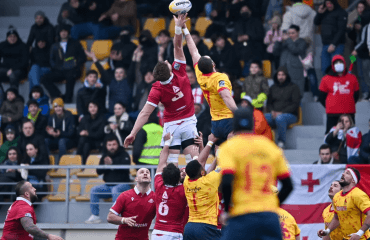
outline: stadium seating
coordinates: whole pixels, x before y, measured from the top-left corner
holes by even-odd
[[[130,41],[133,42],[137,47],[139,44],[139,40],[138,39],[134,39]]]
[[[84,171],[82,172],[77,173],[77,177],[98,177],[98,175],[96,169],[84,169]],[[87,160],[86,165],[99,165],[100,160],[101,156],[102,155],[89,155],[89,156]]]
[[[136,177],[137,170],[135,169],[130,169],[130,174],[132,177]],[[132,165],[136,165],[133,161],[132,155],[130,155],[131,166]]]
[[[138,38],[139,38],[141,30],[141,26],[140,21],[138,18],[136,21],[136,30],[135,37]]]
[[[53,202],[58,201],[65,201],[66,199],[66,179],[64,179],[60,181],[56,195],[52,195],[47,197],[48,200]],[[81,189],[81,184],[79,179],[71,179],[70,181],[69,200],[73,199],[80,195]]]
[[[100,61],[100,63],[102,66],[104,70],[108,70],[110,67],[109,62],[108,64],[108,59],[104,59],[106,60]],[[96,66],[94,62],[91,66],[90,70],[94,70],[98,72],[98,78],[101,78],[101,76],[100,72],[99,72],[97,67]]]
[[[80,155],[65,155],[61,157],[59,164],[60,166],[75,165],[81,165],[82,163],[82,159]],[[66,174],[67,170],[65,169],[59,169],[55,172],[52,172],[48,175],[51,177],[66,177]],[[74,175],[81,171],[80,169],[71,169],[70,171],[70,175]]]
[[[173,37],[174,37],[175,33],[175,22],[173,18],[172,19],[168,28],[169,33],[170,31],[170,36]],[[191,30],[191,21],[187,21],[186,24],[187,27],[190,32]]]
[[[80,40],[80,44],[81,44],[84,50],[88,50],[88,48],[87,41],[85,40]],[[88,60],[91,60],[89,57]]]
[[[212,20],[208,19],[210,18],[203,17],[199,17],[196,22],[195,25],[195,31],[196,29],[199,33],[201,37],[204,37],[205,34],[208,27],[208,26],[212,24]]]
[[[181,166],[186,166],[186,163],[185,156],[182,154],[181,153],[178,159],[178,165]],[[206,164],[210,164],[214,161],[215,157],[213,155],[209,155],[209,156],[207,160]]]
[[[207,49],[211,49],[213,47],[213,43],[211,39],[205,39],[203,40],[204,44],[209,48]]]
[[[49,161],[50,165],[55,165],[55,157],[53,155],[49,155]],[[48,172],[48,174],[49,174],[55,171],[54,169],[50,169]]]
[[[143,29],[144,30],[149,30],[154,38],[157,37],[158,33],[162,30],[166,29],[166,22],[164,18],[148,18],[145,22]]]
[[[262,63],[263,67],[262,65],[262,69],[264,77],[268,79],[272,77],[272,69],[271,62],[268,60],[264,60]]]
[[[77,109],[75,108],[66,108],[66,110],[70,111],[73,115],[77,115],[78,113],[77,114]]]
[[[94,186],[99,185],[105,184],[105,182],[101,179],[89,179],[86,184],[85,187],[84,192],[81,196],[77,196],[75,200],[79,202],[90,201],[90,194],[91,190]]]
[[[110,55],[111,49],[113,45],[113,41],[109,40],[97,40],[92,44],[91,51],[94,52],[98,60],[104,60],[104,59],[109,57]]]
[[[290,129],[294,127],[295,126],[299,126],[303,125],[302,107],[299,107],[298,114],[298,119],[296,123],[289,125],[288,129],[289,128]]]

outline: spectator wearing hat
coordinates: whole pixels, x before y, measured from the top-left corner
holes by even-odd
[[[104,19],[110,19],[114,26],[101,26],[100,29],[101,34],[105,36],[110,39],[115,39],[121,32],[123,27],[131,27],[134,31],[136,28],[136,23],[137,19],[136,18],[137,13],[136,6],[136,1],[119,0],[115,0],[113,4],[109,10],[100,16],[99,21],[101,21]]]
[[[51,98],[62,97],[61,92],[55,84],[55,82],[60,82],[66,79],[66,92],[63,100],[67,103],[71,103],[73,95],[75,82],[81,75],[81,68],[86,60],[86,56],[80,42],[69,38],[69,26],[64,25],[60,27],[59,35],[60,41],[53,44],[51,48],[50,63],[52,70],[50,73],[46,74],[41,78],[41,82],[46,89],[49,93]]]
[[[300,104],[301,98],[301,94],[298,86],[294,83],[292,83],[289,75],[287,69],[283,66],[278,69],[274,77],[274,85],[270,87],[268,97],[267,104],[267,108],[271,113],[265,114],[265,118],[271,127],[276,127],[278,135],[277,141],[280,148],[284,148],[286,139],[286,131],[288,126],[298,121],[298,112]]]
[[[111,49],[110,59],[109,63],[112,75],[114,70],[119,67],[123,67],[124,69],[128,69],[130,66],[132,59],[132,57],[134,52],[137,47],[131,40],[131,38],[134,32],[130,27],[124,27],[120,34],[119,41],[113,44],[112,48]]]
[[[243,92],[245,92],[245,94],[253,99],[255,99],[262,93],[263,93],[267,95],[269,91],[269,88],[267,79],[263,76],[262,69],[262,63],[259,61],[252,61],[250,65],[250,73],[248,77],[246,77],[243,83]]]
[[[61,98],[57,98],[53,101],[52,105],[54,112],[49,118],[46,129],[47,135],[45,140],[48,147],[50,151],[59,150],[59,157],[56,163],[57,164],[62,156],[66,154],[68,150],[76,146],[75,135],[76,137],[75,124],[75,118],[72,113],[64,108],[64,103]]]
[[[35,86],[36,86],[40,85],[40,81],[42,76],[43,76],[51,71],[50,64],[50,48],[51,46],[47,40],[44,36],[39,36],[41,37],[36,38],[36,46],[32,48],[30,55],[31,64],[31,68],[28,75],[29,85],[30,90]]]
[[[277,15],[276,14],[269,22],[270,26],[271,24],[271,28],[266,34],[264,40],[264,44],[268,45],[267,46],[267,52],[269,56],[270,61],[274,62],[275,69],[277,69],[280,65],[280,56],[274,56],[273,53],[274,46],[277,41],[281,41],[282,37],[281,22],[281,17]]]
[[[104,128],[106,125],[106,120],[104,115],[99,112],[99,105],[96,101],[91,101],[88,105],[88,114],[83,117],[77,129],[78,134],[79,136],[79,140],[77,150],[77,154],[82,156],[83,164],[85,164],[88,156],[91,150],[96,149],[101,150],[103,142],[104,134]]]
[[[245,108],[252,107],[253,107],[254,127],[254,133],[258,135],[262,135],[271,140],[273,140],[271,128],[268,123],[262,111],[258,110],[253,104],[253,101],[251,97],[247,95],[244,95],[241,100],[241,107]]]
[[[8,125],[5,129],[4,131],[5,139],[4,143],[1,145],[0,150],[0,165],[6,158],[7,160],[7,153],[10,147],[17,147],[18,143],[19,136],[16,135],[16,131],[14,126],[12,125]]]
[[[47,45],[50,46],[54,43],[55,39],[54,27],[53,26],[48,19],[43,11],[40,10],[36,12],[34,16],[35,20],[35,24],[32,25],[27,42],[28,49],[32,48],[34,41],[36,41],[41,38],[45,40]],[[37,41],[36,44],[37,46]]]
[[[46,135],[46,125],[48,120],[47,117],[46,117],[41,114],[41,110],[37,101],[33,99],[30,99],[27,104],[28,108],[28,113],[26,117],[28,119],[32,121],[34,125],[35,129],[35,133],[44,136]]]
[[[21,79],[27,76],[27,72],[29,56],[29,50],[26,45],[20,38],[18,33],[14,27],[10,26],[7,33],[6,41],[0,42],[0,82],[10,81],[11,87],[18,89],[18,86]]]
[[[49,98],[44,92],[43,88],[40,86],[35,86],[30,90],[29,99],[31,99],[36,100],[39,105],[39,107],[41,110],[41,114],[44,116],[48,117],[50,112],[49,102]],[[28,108],[27,104],[24,108],[23,116],[26,117],[28,113]]]
[[[23,109],[24,101],[22,97],[18,95],[18,90],[12,87],[6,90],[6,99],[3,103],[0,109],[1,125],[1,129],[5,129],[5,128],[8,124],[12,124],[16,130],[21,119],[23,114]]]

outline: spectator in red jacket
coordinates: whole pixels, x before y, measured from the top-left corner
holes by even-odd
[[[323,77],[319,87],[320,93],[319,99],[322,105],[326,108],[327,120],[326,126],[326,130],[325,135],[329,132],[331,128],[337,124],[340,115],[345,114],[350,114],[355,123],[355,116],[356,110],[355,105],[359,98],[359,85],[356,76],[352,74],[348,73],[344,57],[340,55],[335,55],[332,59],[332,68],[327,75]]]

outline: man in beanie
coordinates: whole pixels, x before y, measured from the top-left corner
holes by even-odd
[[[57,98],[53,101],[52,106],[54,110],[54,114],[49,117],[48,123],[46,128],[47,136],[45,140],[47,145],[51,151],[55,150],[59,150],[59,157],[56,163],[57,165],[61,157],[66,154],[69,149],[75,147],[76,143],[74,139],[76,131],[75,130],[75,118],[71,112],[64,109],[64,103],[61,98]]]
[[[17,128],[19,123],[22,118],[24,101],[22,97],[18,95],[18,90],[14,88],[8,88],[6,92],[6,99],[3,103],[0,109],[1,125],[1,129],[3,129],[9,124],[14,125],[16,129]]]
[[[298,112],[301,98],[301,94],[298,85],[292,83],[289,75],[285,67],[280,67],[274,77],[274,84],[269,90],[267,105],[268,110],[270,113],[265,114],[265,117],[271,127],[276,127],[278,135],[278,145],[280,148],[284,148],[286,139],[286,131],[288,126],[298,121]]]
[[[15,147],[19,144],[18,143],[19,136],[16,136],[16,134],[15,127],[12,125],[8,125],[5,129],[4,133],[5,137],[5,140],[3,144],[1,145],[0,150],[0,165],[7,157],[7,155],[6,155],[10,147]]]
[[[18,89],[19,82],[22,78],[26,77],[27,73],[29,54],[29,50],[26,45],[20,38],[18,32],[12,27],[14,26],[9,26],[9,29],[7,33],[6,41],[0,43],[0,82],[10,82],[11,87]]]
[[[243,239],[243,236],[248,236],[248,239],[264,239],[264,235],[270,239],[281,239],[282,234],[280,228],[279,217],[274,213],[289,195],[293,188],[289,170],[288,163],[280,149],[271,141],[263,137],[253,134],[254,125],[253,108],[250,106],[246,108],[240,108],[234,112],[234,132],[236,135],[221,146],[219,150],[218,157],[219,166],[222,170],[221,190],[223,194],[225,210],[221,217],[221,222],[225,225],[230,213],[230,218],[223,232],[223,239]],[[270,185],[275,184],[278,179],[282,184],[282,189],[277,197],[270,189]],[[269,219],[267,223],[265,219]],[[258,226],[257,230],[254,226]]]
[[[80,42],[69,38],[69,25],[64,25],[60,27],[59,35],[60,41],[53,44],[51,48],[51,54],[50,63],[52,71],[41,78],[41,82],[48,91],[51,98],[62,97],[61,92],[55,84],[55,82],[60,82],[66,79],[66,91],[64,101],[71,104],[72,100],[75,82],[81,75],[81,68],[86,60],[86,56]]]
[[[36,12],[34,16],[35,20],[35,24],[32,25],[27,42],[27,45],[29,49],[31,49],[35,40],[42,38],[46,40],[46,45],[50,46],[54,43],[54,39],[55,35],[54,28],[49,21],[50,20],[46,17],[44,12],[40,10]]]
[[[45,127],[46,125],[48,120],[47,117],[46,117],[41,114],[41,110],[37,101],[33,99],[30,99],[27,104],[28,108],[28,113],[26,117],[26,118],[31,120],[33,122],[35,129],[35,133],[45,136],[46,134]]]
[[[337,0],[325,0],[323,4],[319,6],[318,13],[314,19],[314,24],[317,26],[321,26],[321,37],[323,46],[322,50],[321,61],[321,65],[322,77],[326,74],[327,69],[331,66],[331,60],[335,55],[339,54],[343,54],[346,37],[345,35],[347,27],[347,21],[348,13],[338,4]]]

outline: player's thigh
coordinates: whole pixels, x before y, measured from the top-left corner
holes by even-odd
[[[172,143],[171,143],[170,147],[174,146],[181,146],[181,135],[180,133],[176,131],[179,127],[179,125],[168,125],[165,123],[164,125],[162,137],[161,146],[164,146],[164,141],[163,137],[168,133],[170,133],[173,137]],[[179,148],[180,151],[180,147]]]
[[[180,125],[178,129],[174,132],[178,132],[178,133],[181,137],[181,141],[183,142],[187,140],[196,138],[198,136],[198,132],[196,126],[196,122],[194,121],[187,121]]]
[[[187,223],[185,227],[184,236],[184,240],[216,240],[220,239],[221,235],[221,231],[218,230],[217,227],[209,224],[199,223]]]
[[[152,233],[151,238],[151,240],[183,240],[183,236],[180,234],[177,236],[173,236],[162,234],[156,234]]]
[[[211,123],[212,127],[212,133],[218,138],[218,142],[217,140],[216,145],[220,145],[221,144],[225,141],[227,140],[229,134],[232,132],[233,128],[233,119],[231,118],[227,119],[224,119],[216,121],[212,121]]]

